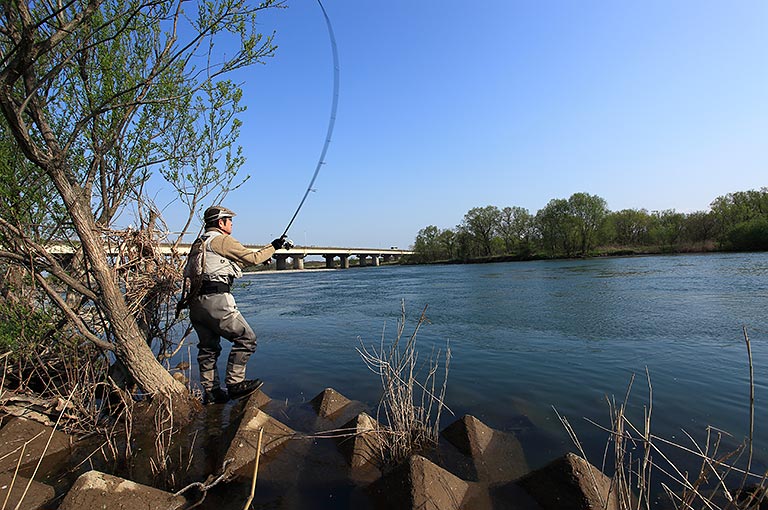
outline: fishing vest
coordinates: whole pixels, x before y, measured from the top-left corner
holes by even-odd
[[[223,234],[219,231],[213,230],[203,234],[193,243],[188,256],[184,271],[184,276],[194,282],[219,282],[230,285],[234,278],[242,277],[242,271],[237,263],[215,252],[211,247],[212,238]]]

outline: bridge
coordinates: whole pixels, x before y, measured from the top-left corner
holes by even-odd
[[[325,268],[336,268],[335,258],[339,259],[339,268],[345,269],[350,267],[350,258],[356,256],[360,267],[370,266],[379,266],[381,262],[387,263],[397,261],[401,256],[413,254],[412,250],[403,250],[393,247],[388,249],[378,248],[355,248],[304,246],[294,246],[293,248],[277,250],[273,256],[276,261],[276,270],[288,270],[288,259],[292,259],[292,269],[304,269],[304,259],[308,256],[320,256],[325,258]],[[48,244],[48,251],[52,254],[60,256],[72,255],[75,249],[70,245],[63,243]],[[180,244],[176,252],[181,255],[188,255],[192,244]],[[160,252],[166,255],[171,255],[172,250],[170,245],[159,245]],[[119,249],[115,246],[108,248],[108,255],[113,256],[118,255]],[[262,249],[265,245],[245,245],[245,247],[256,251]]]
[[[413,251],[394,248],[385,249],[377,248],[355,248],[321,247],[310,246],[310,247],[296,246],[290,249],[281,249],[276,251],[273,257],[276,261],[276,270],[284,270],[288,268],[288,258],[292,259],[293,269],[304,269],[304,258],[311,255],[322,256],[325,260],[325,268],[336,268],[335,260],[338,256],[340,268],[346,269],[350,267],[350,257],[357,256],[359,267],[364,267],[368,265],[379,266],[381,262],[387,263],[397,261],[402,255],[411,255]],[[262,247],[245,246],[249,248],[259,249]]]

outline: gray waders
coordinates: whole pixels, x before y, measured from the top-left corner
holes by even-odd
[[[198,337],[198,360],[201,386],[205,392],[221,386],[217,366],[217,361],[221,351],[220,338],[224,337],[233,343],[226,369],[225,384],[229,387],[245,380],[247,361],[256,348],[257,337],[237,308],[233,295],[228,292],[199,295],[190,304],[190,319]]]

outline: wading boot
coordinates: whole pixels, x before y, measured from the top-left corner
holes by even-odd
[[[261,387],[264,383],[259,379],[252,380],[247,380],[228,386],[229,397],[232,399],[238,399],[250,395]]]
[[[220,404],[225,403],[229,401],[229,397],[226,391],[221,388],[216,387],[211,390],[205,390],[203,394],[203,405],[214,404]]]

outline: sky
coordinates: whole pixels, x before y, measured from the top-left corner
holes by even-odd
[[[491,0],[480,2],[445,0],[323,0],[336,37],[340,66],[340,85],[335,128],[321,172],[288,234],[297,245],[409,248],[423,227],[455,228],[472,207],[522,206],[534,214],[551,200],[583,191],[606,199],[610,211],[630,208],[690,212],[708,209],[713,199],[726,193],[768,187],[768,2],[745,0],[733,2],[698,0],[619,2],[580,0]],[[282,233],[309,185],[325,140],[333,96],[333,64],[331,46],[322,12],[316,0],[287,0],[287,8],[262,12],[260,30],[275,31],[276,56],[233,76],[244,88],[241,141],[247,161],[241,173],[251,178],[223,202],[237,213],[233,235],[243,243],[263,244]]]

